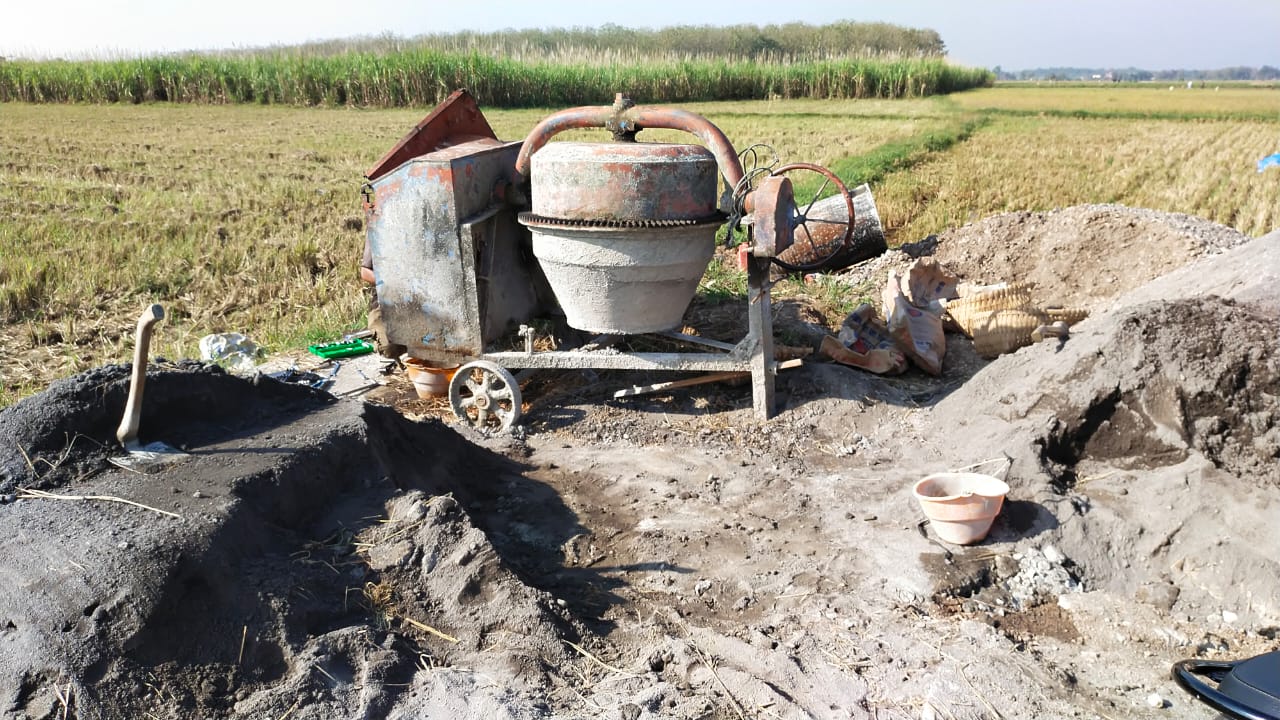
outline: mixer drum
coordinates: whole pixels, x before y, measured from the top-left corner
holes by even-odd
[[[595,333],[634,334],[661,331],[678,327],[714,252],[716,229],[724,222],[716,207],[718,169],[713,155],[702,146],[652,143],[591,143],[563,142],[549,144],[533,155],[531,165],[532,212],[521,214],[520,221],[532,231],[532,249],[571,327]]]

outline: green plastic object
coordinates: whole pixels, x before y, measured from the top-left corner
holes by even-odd
[[[344,342],[336,342],[309,346],[309,352],[320,357],[327,359],[345,358],[367,354],[374,351],[373,344],[362,338]]]

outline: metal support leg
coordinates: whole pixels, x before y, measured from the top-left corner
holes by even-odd
[[[774,413],[775,367],[773,344],[769,273],[770,262],[768,258],[750,257],[748,265],[748,298],[749,336],[755,341],[750,363],[752,384],[753,405],[757,419],[762,421],[770,419]]]

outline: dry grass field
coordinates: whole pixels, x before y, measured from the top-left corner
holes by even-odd
[[[1162,116],[1178,119],[1241,118],[1280,121],[1280,89],[1273,85],[1214,84],[1196,82],[1190,90],[1183,84],[1150,83],[1137,86],[1058,84],[999,86],[971,91],[950,96],[958,106],[973,110],[990,110],[1014,112],[1087,115]]]
[[[145,302],[164,302],[172,317],[160,328],[154,353],[172,358],[196,355],[198,338],[210,332],[241,331],[276,351],[363,327],[363,302],[355,271],[363,239],[359,191],[363,172],[428,110],[305,109],[270,106],[107,106],[2,104],[0,111],[0,406],[41,388],[50,380],[96,364],[127,359],[135,317]],[[1111,202],[1198,214],[1257,236],[1280,225],[1280,171],[1255,172],[1255,159],[1280,150],[1280,89],[1197,90],[996,88],[943,97],[889,101],[762,101],[687,105],[720,125],[739,149],[755,142],[768,143],[783,161],[812,161],[836,167],[851,184],[870,179],[892,242],[904,242],[1000,211],[1048,209],[1086,202]],[[500,137],[518,140],[547,110],[485,110]],[[655,133],[651,140],[680,136]]]
[[[913,239],[1002,211],[1050,209],[1085,203],[1116,203],[1198,215],[1256,236],[1280,226],[1280,172],[1256,172],[1256,160],[1280,149],[1280,118],[1276,122],[1133,120],[1024,117],[1000,117],[964,143],[887,179],[877,192],[883,219],[902,240]]]

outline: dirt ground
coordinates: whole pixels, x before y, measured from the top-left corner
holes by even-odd
[[[1066,341],[1040,343],[987,363],[959,336],[949,336],[943,375],[884,378],[817,361],[779,375],[779,416],[765,424],[753,420],[746,386],[714,385],[614,401],[619,376],[575,371],[525,387],[531,404],[518,438],[482,438],[436,419],[409,420],[392,407],[190,364],[161,367],[150,375],[142,437],[184,448],[190,457],[156,475],[129,473],[107,463],[127,384],[127,367],[104,367],[61,381],[0,415],[0,630],[0,707],[6,717],[503,718],[1208,718],[1214,715],[1171,682],[1169,666],[1179,658],[1241,658],[1280,647],[1280,525],[1280,231],[1256,240],[1195,218],[1106,205],[993,217],[940,235],[934,256],[968,280],[1033,279],[1042,299],[1091,310]],[[977,546],[950,546],[937,539],[909,492],[924,473],[986,462],[1012,489],[990,536]],[[842,276],[850,284],[876,281],[911,258],[895,250]]]

